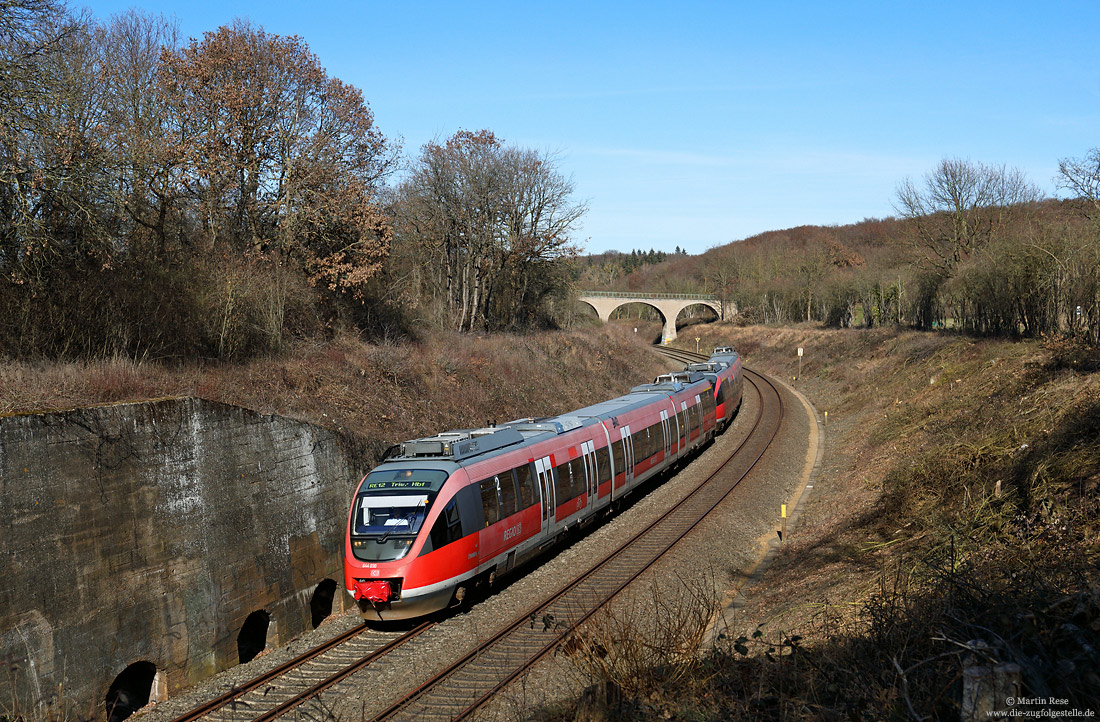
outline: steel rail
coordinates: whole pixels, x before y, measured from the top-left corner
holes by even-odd
[[[348,630],[320,645],[266,672],[242,685],[236,685],[225,693],[175,718],[172,722],[193,722],[220,708],[269,681],[362,633],[366,629],[365,624]]]
[[[227,706],[252,691],[299,667],[367,631],[369,627],[364,624],[350,629],[288,661],[254,678],[245,684],[235,686],[223,694],[199,706],[176,718],[171,722],[193,722],[209,715]],[[425,622],[385,644],[360,661],[364,664],[404,644],[433,626],[436,622]],[[310,697],[306,697],[298,701],[299,704]]]
[[[287,712],[347,678],[384,655],[390,654],[393,650],[405,644],[435,625],[434,621],[427,621],[422,623],[402,636],[381,647],[365,657],[349,665],[330,677],[316,684],[275,708],[258,717],[254,718],[252,722],[268,722],[281,716]]]
[[[655,346],[654,349],[659,353],[677,361],[698,362],[707,361],[710,357],[704,354],[699,353],[673,347],[663,346]]]

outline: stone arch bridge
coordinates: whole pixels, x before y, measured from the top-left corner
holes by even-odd
[[[630,303],[641,303],[655,308],[664,319],[662,342],[667,343],[676,338],[676,319],[683,310],[694,305],[703,305],[712,309],[722,319],[727,318],[727,314],[737,313],[732,303],[723,305],[717,296],[706,294],[690,294],[607,292],[580,291],[577,299],[588,304],[594,309],[601,320],[607,322],[614,311],[621,306]]]

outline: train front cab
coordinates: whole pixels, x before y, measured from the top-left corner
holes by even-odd
[[[355,598],[361,615],[366,619],[389,620],[420,616],[449,606],[455,585],[473,574],[470,554],[477,555],[477,493],[469,484],[465,471],[455,464],[432,461],[409,460],[377,467],[360,484],[349,513],[345,553],[345,587]]]

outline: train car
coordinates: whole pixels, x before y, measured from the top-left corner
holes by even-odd
[[[683,371],[662,374],[655,379],[655,383],[673,381],[678,381],[686,383],[696,381],[701,378],[706,378],[713,386],[719,431],[723,431],[732,421],[740,407],[743,390],[743,381],[742,364],[739,356],[734,352],[730,356],[705,362],[688,364]],[[723,346],[723,350],[733,350]]]
[[[398,444],[387,458],[359,482],[349,513],[345,550],[345,587],[366,620],[392,620],[421,616],[461,602],[473,584],[488,582],[557,541],[568,529],[590,522],[647,479],[658,474],[711,439],[717,430],[713,385],[701,375],[695,381],[645,384],[622,396],[557,417],[521,419],[482,429],[451,431]]]
[[[719,381],[714,382],[716,386],[716,404],[718,408],[718,419],[724,419],[723,430],[732,420],[740,408],[743,394],[743,365],[741,357],[731,346],[715,347],[707,364],[719,367],[713,372]],[[693,368],[694,364],[687,367]]]

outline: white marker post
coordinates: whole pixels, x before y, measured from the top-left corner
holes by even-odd
[[[799,364],[798,367],[798,374],[797,379],[800,379],[802,364],[802,360],[804,353],[803,347],[798,347],[797,352]]]

